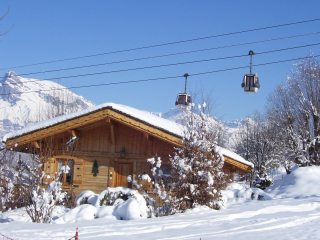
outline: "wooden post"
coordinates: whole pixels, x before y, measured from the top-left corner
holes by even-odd
[[[79,240],[78,237],[78,228],[76,228],[75,240]]]

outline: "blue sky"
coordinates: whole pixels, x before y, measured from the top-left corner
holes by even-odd
[[[34,72],[111,62],[209,48],[215,48],[230,45],[311,33],[320,31],[320,21],[220,37],[160,47],[80,59],[26,67],[16,67],[23,65],[141,47],[197,38],[319,18],[320,0],[300,1],[184,1],[97,1],[10,1],[2,0],[0,4],[0,15],[10,6],[10,13],[0,24],[0,30],[4,31],[14,25],[11,31],[0,39],[0,76],[10,69],[21,75]],[[268,97],[278,83],[286,79],[296,61],[253,67],[253,71],[258,73],[261,87],[257,94],[245,94],[240,86],[243,76],[250,68],[193,76],[191,74],[245,66],[249,66],[249,56],[244,57],[164,67],[72,78],[62,78],[67,76],[167,64],[248,54],[251,49],[257,53],[310,44],[320,43],[319,33],[314,35],[220,49],[189,54],[94,67],[47,73],[26,75],[24,77],[43,79],[59,78],[54,81],[68,87],[115,82],[175,76],[183,75],[189,72],[188,91],[194,92],[202,88],[204,96],[211,93],[212,98],[216,100],[215,115],[223,120],[232,120],[246,117],[257,111],[263,111]],[[143,110],[158,112],[165,112],[174,107],[174,103],[178,92],[184,90],[184,77],[172,79],[137,83],[76,89],[72,90],[96,104],[111,102],[127,105]],[[259,64],[303,57],[312,52],[316,55],[320,55],[320,45],[291,50],[253,56],[253,64]]]

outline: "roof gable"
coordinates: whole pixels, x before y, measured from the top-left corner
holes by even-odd
[[[9,133],[3,137],[3,142],[5,142],[8,149],[13,148],[16,144],[21,145],[41,139],[86,125],[105,119],[110,118],[151,135],[178,146],[181,145],[181,139],[183,135],[184,127],[176,122],[159,117],[148,112],[122,105],[113,103],[106,103],[97,106],[91,107],[81,111],[57,117],[33,124],[21,130]],[[229,159],[233,159],[243,166],[243,169],[247,169],[248,166],[253,167],[253,164],[247,161],[237,154],[223,148],[219,147],[221,154],[228,158],[224,159],[234,165]]]
[[[75,129],[82,126],[108,118],[112,119],[149,134],[172,143],[176,145],[180,145],[183,126],[169,120],[158,117],[150,113],[114,103],[107,103],[77,112],[61,116],[34,124],[31,125],[21,130],[10,133],[4,136],[3,141],[6,142],[7,148],[11,148],[17,144],[22,145],[28,142],[31,142],[61,133],[68,130]]]

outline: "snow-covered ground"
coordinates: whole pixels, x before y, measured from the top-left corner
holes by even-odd
[[[205,207],[199,207],[182,214],[176,214],[171,216],[155,218],[144,218],[126,221],[116,220],[112,218],[102,218],[91,220],[83,220],[65,224],[37,224],[29,222],[26,214],[19,210],[13,210],[0,215],[0,233],[14,239],[68,239],[74,236],[77,226],[79,230],[79,239],[200,239],[204,240],[211,239],[257,239],[261,240],[268,239],[320,239],[320,189],[318,184],[320,180],[320,167],[296,168],[292,173],[276,183],[265,195],[265,201],[250,200],[251,189],[238,190],[236,185],[230,188],[225,193],[229,200],[224,209],[218,211],[209,209]],[[55,215],[64,215],[62,207]]]

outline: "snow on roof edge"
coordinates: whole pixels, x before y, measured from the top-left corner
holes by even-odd
[[[123,105],[112,103],[106,103],[99,105],[95,106],[76,112],[60,116],[32,124],[20,130],[14,131],[9,133],[4,136],[2,140],[4,143],[9,139],[15,138],[27,134],[49,127],[83,116],[108,108],[122,113],[138,120],[147,124],[155,127],[180,137],[182,136],[182,126],[177,123],[171,121],[154,115],[146,111],[144,111],[133,108]]]
[[[253,168],[254,166],[254,164],[246,160],[242,157],[236,153],[233,152],[227,149],[223,148],[219,146],[218,147],[218,151],[223,155],[237,161]]]
[[[83,116],[108,108],[116,111],[150,125],[169,133],[175,135],[179,137],[183,137],[183,126],[173,121],[159,117],[149,112],[136,109],[128,106],[112,103],[106,103],[99,105],[95,106],[76,112],[60,116],[33,124],[26,127],[20,130],[14,131],[9,133],[4,136],[2,140],[4,143],[9,139],[15,138],[49,127]],[[231,158],[246,165],[253,167],[254,165],[243,158],[237,154],[231,151],[221,147],[218,148],[222,155],[223,155]]]

